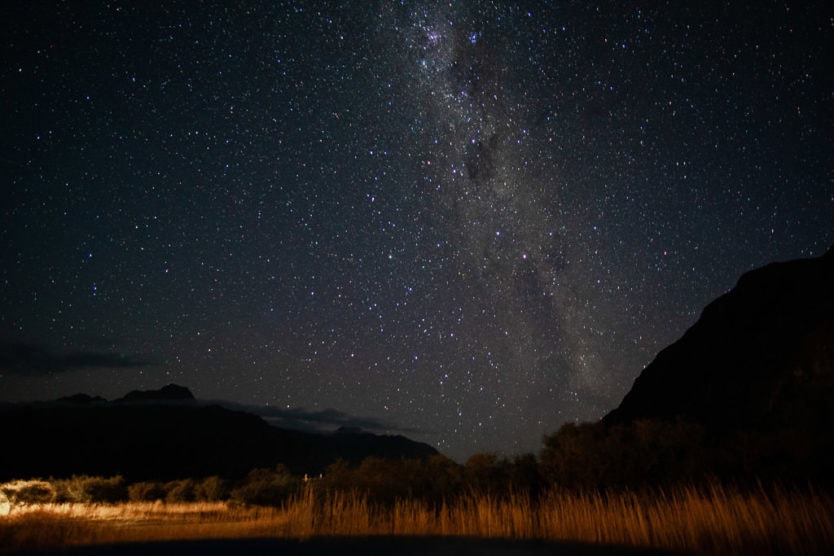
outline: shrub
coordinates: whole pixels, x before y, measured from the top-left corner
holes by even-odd
[[[155,481],[132,483],[128,488],[129,497],[130,501],[141,502],[152,502],[165,499],[167,493],[165,487],[161,482]]]
[[[227,500],[229,497],[229,489],[227,483],[219,477],[215,476],[210,476],[198,482],[194,485],[194,493],[197,501],[208,502],[215,502]]]
[[[128,499],[128,490],[121,475],[108,478],[85,476],[73,476],[68,479],[49,479],[56,492],[56,502],[61,503],[117,503]]]
[[[534,454],[528,453],[514,457],[509,467],[509,487],[511,492],[517,494],[527,495],[533,500],[538,500],[539,496],[543,494],[545,490],[545,483],[540,471],[539,465]]]
[[[72,476],[71,478],[65,479],[58,479],[50,478],[50,482],[53,486],[56,492],[56,503],[85,503],[89,502],[89,498],[84,490],[83,483],[87,478],[86,476]]]
[[[246,504],[269,506],[279,505],[286,501],[292,494],[298,492],[301,482],[290,474],[284,466],[279,465],[275,470],[261,468],[250,471],[242,485],[232,490],[231,495],[232,500]]]
[[[425,459],[388,459],[376,457],[366,457],[357,468],[351,468],[343,461],[339,461],[329,466],[322,480],[315,482],[314,487],[318,490],[343,493],[359,493],[371,503],[390,506],[399,500],[407,499],[429,503],[437,507],[462,491],[463,483],[462,466],[442,455],[435,455]]]
[[[412,464],[419,466],[419,481],[414,490],[414,496],[434,504],[439,504],[455,497],[462,491],[464,482],[462,466],[447,457],[440,454],[436,454],[423,461],[417,460],[412,460]]]
[[[472,492],[495,495],[507,492],[509,488],[509,461],[495,453],[476,453],[469,458],[464,467],[464,477],[466,485]]]
[[[0,516],[4,516],[9,514],[11,509],[11,502],[6,494],[0,489]]]
[[[195,482],[191,479],[182,479],[184,480],[173,481],[166,484],[164,488],[167,492],[165,498],[166,502],[193,502],[196,500],[195,489]]]
[[[545,437],[545,446],[541,453],[541,472],[548,482],[564,487],[586,490],[591,489],[654,486],[662,484],[684,484],[694,481],[710,469],[703,447],[705,432],[701,426],[683,421],[671,422],[648,420],[639,420],[625,424],[607,426],[601,423],[565,424],[555,434]]]
[[[56,498],[56,493],[54,488],[49,482],[40,480],[19,480],[0,485],[0,489],[6,496],[12,504],[41,504],[54,502]]]
[[[111,504],[128,500],[128,490],[121,475],[108,478],[96,477],[87,477],[82,484],[83,491],[87,494],[90,502],[97,503],[107,503]]]

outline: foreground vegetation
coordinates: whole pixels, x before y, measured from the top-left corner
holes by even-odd
[[[834,499],[822,493],[778,489],[745,491],[714,486],[702,489],[680,488],[673,491],[588,493],[551,491],[536,500],[527,495],[462,494],[441,504],[407,498],[388,503],[373,502],[364,494],[323,489],[310,484],[275,507],[252,506],[231,502],[203,502],[39,503],[15,505],[9,514],[0,518],[0,548],[19,550],[87,544],[217,538],[304,538],[333,535],[447,535],[515,539],[536,539],[650,547],[709,554],[834,554]]]
[[[415,460],[368,458],[355,467],[339,460],[313,479],[291,474],[287,468],[254,469],[242,478],[213,476],[166,481],[130,481],[123,478],[78,476],[0,483],[0,551],[103,543],[232,538],[300,539],[336,535],[460,536],[596,543],[714,554],[834,554],[834,501],[828,459],[811,457],[808,439],[797,433],[791,442],[779,443],[748,433],[731,433],[710,439],[702,427],[684,422],[637,421],[627,425],[608,426],[568,424],[546,438],[541,453],[508,458],[492,454],[475,454],[463,466],[441,455]],[[810,488],[809,480],[822,489]]]

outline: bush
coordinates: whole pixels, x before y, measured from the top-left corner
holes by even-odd
[[[169,482],[164,486],[167,493],[164,499],[168,502],[193,502],[196,500],[195,489],[195,482],[191,479],[184,479],[182,480]]]
[[[130,501],[139,502],[152,502],[165,499],[167,493],[165,487],[161,482],[155,481],[132,483],[128,488],[129,497]]]
[[[83,483],[83,490],[88,496],[91,503],[106,503],[111,504],[126,501],[128,498],[128,490],[121,475],[108,478],[94,477],[88,477]]]
[[[72,479],[57,479],[50,477],[48,481],[51,483],[56,493],[55,503],[70,503],[81,502],[81,500],[75,499],[80,492],[80,489],[76,490],[73,487]]]
[[[467,460],[464,467],[464,477],[466,485],[470,491],[483,494],[494,495],[507,492],[509,488],[509,469],[510,465],[506,458],[500,457],[495,453],[476,453]]]
[[[425,459],[388,459],[376,457],[366,457],[357,468],[351,468],[343,461],[339,461],[329,466],[322,479],[314,483],[315,488],[327,491],[350,492],[358,492],[374,504],[393,505],[396,501],[406,499],[439,505],[461,492],[463,485],[463,478],[461,466],[443,455],[435,455]]]
[[[4,516],[9,514],[11,509],[11,502],[6,494],[0,489],[0,516]]]
[[[50,478],[50,481],[56,491],[56,503],[88,503],[90,499],[84,488],[84,482],[89,478],[85,476],[72,476],[71,478],[65,479],[58,479]]]
[[[541,473],[548,483],[579,490],[652,486],[689,483],[697,480],[711,468],[705,456],[703,444],[705,433],[703,427],[682,421],[674,422],[638,420],[630,423],[608,426],[602,423],[564,424],[556,434],[545,437],[545,446],[541,453]]]
[[[54,502],[56,498],[56,493],[54,488],[49,482],[40,480],[19,480],[0,485],[0,489],[6,496],[12,504],[41,504]]]
[[[228,486],[224,480],[216,476],[210,476],[195,484],[194,487],[194,493],[197,501],[208,502],[215,502],[227,500],[230,494]]]
[[[514,457],[509,467],[509,483],[510,491],[514,493],[528,495],[531,499],[536,500],[546,491],[545,483],[540,471],[539,465],[535,457],[532,453],[528,453]]]
[[[108,478],[85,476],[73,476],[68,479],[49,479],[56,492],[56,502],[61,503],[115,503],[124,501],[128,499],[128,490],[121,475]]]
[[[292,476],[284,466],[279,465],[276,469],[255,469],[249,472],[243,484],[231,491],[231,500],[245,504],[271,506],[279,505],[286,501],[290,496],[299,490],[301,483],[298,479]]]
[[[412,460],[415,464],[419,464],[421,469],[419,484],[415,487],[414,494],[419,498],[431,503],[438,504],[451,499],[458,495],[463,489],[463,467],[447,457],[440,454],[436,454],[423,461]]]

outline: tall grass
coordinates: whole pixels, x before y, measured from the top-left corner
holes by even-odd
[[[716,554],[834,554],[834,501],[827,493],[780,489],[746,491],[712,486],[645,493],[624,492],[616,494],[552,492],[538,501],[519,495],[500,497],[472,494],[438,505],[403,499],[392,505],[375,505],[358,493],[318,493],[309,488],[279,508],[230,506],[222,503],[171,504],[153,503],[129,503],[110,506],[94,505],[36,505],[16,508],[0,520],[0,548],[25,549],[81,544],[183,539],[272,537],[277,538],[304,538],[334,535],[447,535],[515,539],[536,539],[624,545]]]

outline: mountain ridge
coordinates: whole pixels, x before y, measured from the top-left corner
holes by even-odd
[[[253,468],[283,465],[296,474],[323,472],[328,465],[340,459],[354,465],[371,456],[386,458],[424,458],[438,453],[433,447],[398,435],[378,435],[363,431],[359,434],[330,434],[280,428],[270,424],[258,415],[213,404],[200,404],[185,387],[170,385],[159,390],[146,391],[109,401],[82,393],[51,402],[0,405],[0,435],[15,456],[0,459],[0,481],[37,476],[67,477],[73,475],[121,475],[130,480],[163,480],[214,475],[232,478],[243,476]]]
[[[614,423],[646,418],[667,420],[683,418],[711,427],[755,427],[767,423],[778,424],[787,417],[778,415],[786,403],[795,404],[790,395],[800,396],[799,390],[815,399],[812,386],[832,392],[834,369],[834,246],[821,257],[774,263],[748,272],[741,276],[735,287],[706,306],[697,322],[677,341],[661,351],[639,376],[618,407],[603,417],[603,422]]]
[[[633,469],[629,480],[651,485],[663,481],[697,481],[707,476],[752,485],[759,481],[834,487],[834,271],[834,247],[821,257],[770,264],[742,275],[734,288],[705,307],[698,321],[645,368],[617,408],[579,432],[588,452],[601,456],[594,464],[599,481],[620,481],[617,470],[606,466],[606,457],[617,462],[616,467]],[[564,461],[575,429],[568,428],[546,439],[546,452],[551,462]]]
[[[123,397],[113,400],[114,403],[159,401],[186,401],[195,400],[194,396],[188,388],[172,383],[156,390],[134,390],[129,392]]]

